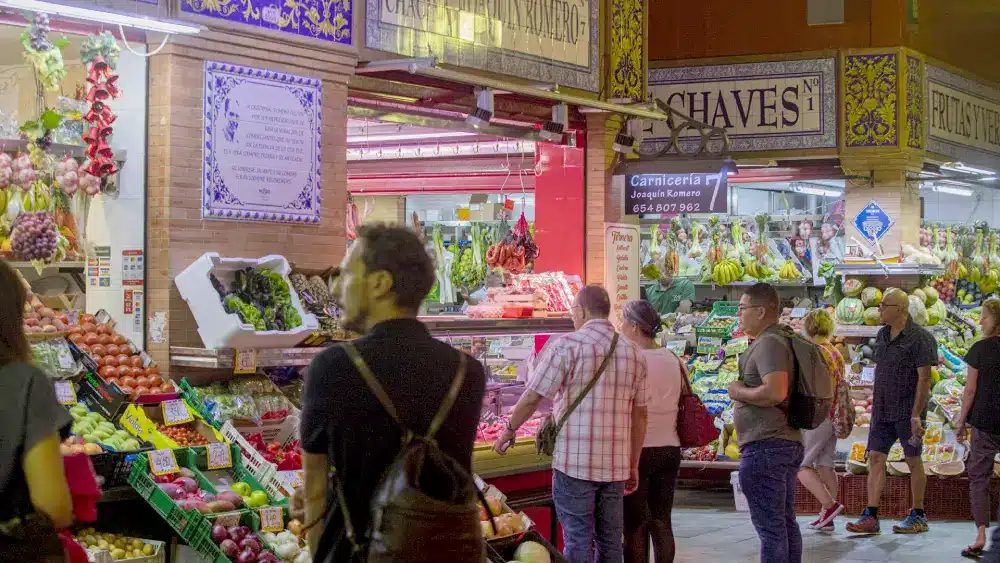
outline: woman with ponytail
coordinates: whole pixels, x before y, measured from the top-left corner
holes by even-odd
[[[652,542],[655,563],[672,563],[675,556],[675,544],[672,530],[671,515],[675,487],[681,459],[680,444],[677,429],[678,406],[682,387],[682,379],[687,377],[683,362],[672,352],[656,343],[655,337],[662,327],[659,314],[646,300],[628,302],[623,309],[622,335],[641,350],[646,360],[649,395],[647,399],[648,411],[647,430],[639,464],[639,485],[635,492],[625,497],[624,508],[625,540],[624,545],[625,563],[645,563],[649,561],[648,546]]]

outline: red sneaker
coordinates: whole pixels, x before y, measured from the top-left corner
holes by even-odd
[[[814,529],[820,529],[825,527],[833,522],[835,518],[843,512],[844,507],[841,503],[837,502],[828,509],[821,512],[818,520],[814,524],[810,526]]]

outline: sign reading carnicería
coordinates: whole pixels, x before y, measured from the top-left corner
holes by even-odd
[[[726,129],[731,141],[731,151],[744,151],[837,148],[836,110],[836,67],[834,58],[824,59],[654,69],[649,72],[649,87],[651,95],[695,121]],[[656,152],[669,140],[675,123],[661,122],[646,122],[642,139],[642,152]],[[681,133],[680,144],[697,144],[700,140],[700,132],[689,129]]]
[[[674,174],[638,173],[625,175],[625,215],[660,214],[714,213],[728,213],[727,175],[724,171],[720,173],[690,173]]]
[[[599,0],[367,0],[366,46],[410,57],[435,57],[441,62],[596,91],[599,84],[598,56]]]
[[[930,151],[953,157],[957,160],[996,166],[1000,163],[1000,92],[974,81],[932,65],[927,65],[927,109],[928,147]]]

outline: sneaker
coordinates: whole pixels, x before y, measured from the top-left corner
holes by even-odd
[[[815,520],[811,522],[806,526],[810,529],[816,529],[817,526],[821,523],[823,519],[824,511],[821,510],[816,520]]]
[[[832,533],[836,531],[835,521],[831,521],[825,525],[821,527],[815,527],[814,530],[824,533]]]
[[[818,520],[809,525],[811,529],[822,529],[833,522],[836,517],[843,512],[844,507],[840,502],[836,503],[828,509],[821,512]]]
[[[870,515],[865,511],[857,522],[848,523],[846,527],[847,531],[852,533],[871,534],[876,534],[880,533],[880,526],[878,518]]]
[[[893,525],[893,532],[899,534],[915,534],[927,532],[929,528],[926,517],[918,515],[915,510],[912,510],[904,521],[897,525]]]

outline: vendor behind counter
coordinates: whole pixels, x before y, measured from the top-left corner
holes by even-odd
[[[671,264],[668,260],[661,260],[658,266],[660,277],[657,283],[640,287],[640,298],[648,301],[661,316],[676,312],[689,313],[695,298],[695,288],[693,282],[689,279],[675,277]]]

